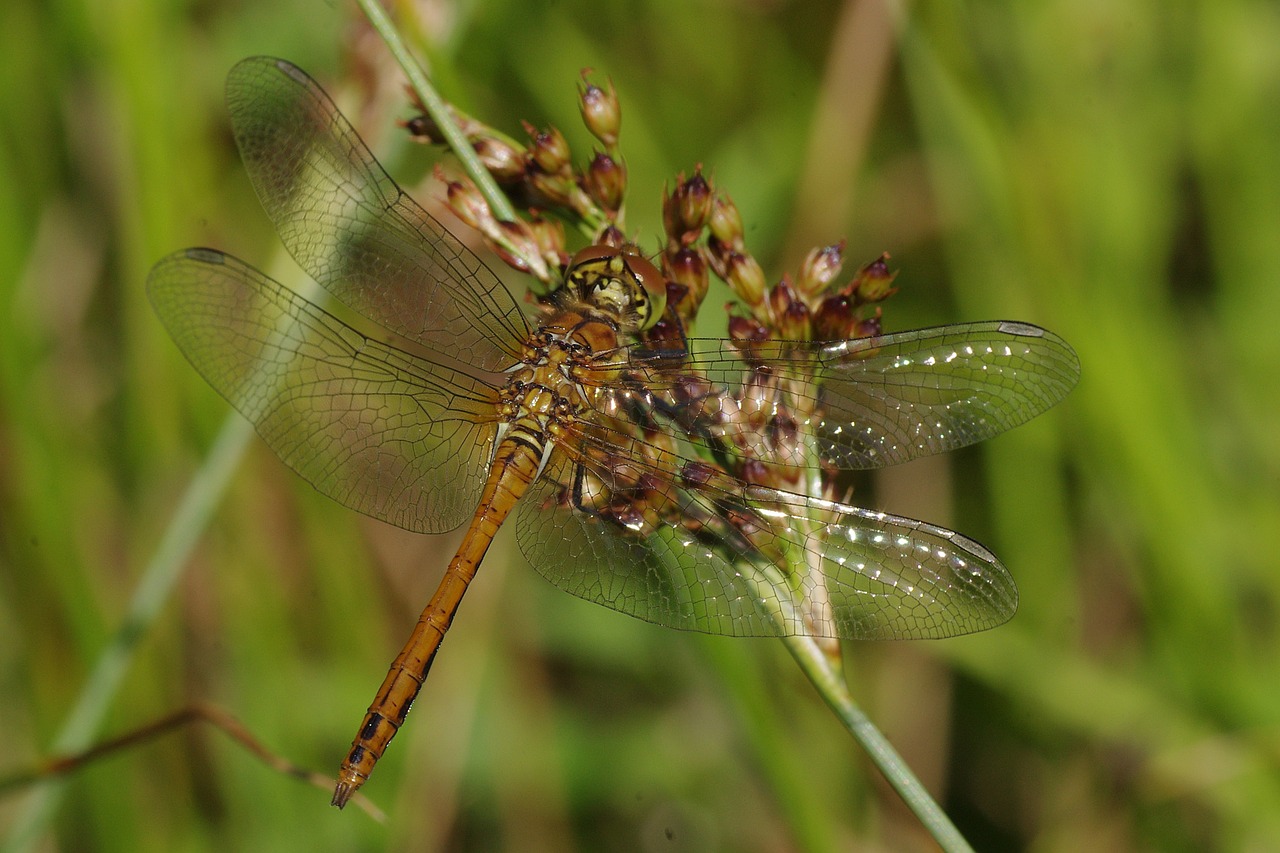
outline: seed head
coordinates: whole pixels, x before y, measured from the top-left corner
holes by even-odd
[[[459,219],[472,228],[482,232],[496,227],[496,222],[488,205],[475,186],[469,181],[447,180],[446,185],[446,201],[449,207]],[[435,172],[437,179],[444,180],[443,171],[437,166]]]
[[[619,101],[611,79],[606,90],[587,80],[590,69],[584,69],[582,73],[583,84],[579,91],[580,97],[580,109],[584,124],[593,135],[611,151],[617,144],[621,118]]]
[[[889,255],[885,253],[878,258],[860,269],[850,286],[850,290],[855,293],[858,301],[863,304],[880,302],[894,294],[897,289],[892,285],[897,273],[889,270],[887,263]]]
[[[686,179],[683,175],[679,176],[675,189],[663,202],[663,222],[668,237],[674,245],[685,246],[695,241],[707,223],[711,210],[712,195],[711,190],[699,167],[691,178]]]
[[[740,212],[730,198],[722,194],[717,194],[712,201],[712,208],[708,224],[712,235],[719,243],[736,251],[740,251],[743,245],[743,225]]]
[[[500,182],[506,183],[520,179],[524,175],[525,169],[524,152],[502,139],[492,136],[481,136],[474,141],[472,146],[485,168]]]
[[[762,305],[766,291],[766,282],[763,270],[753,256],[732,251],[725,260],[724,270],[721,276],[730,286],[743,302],[754,308]]]
[[[849,297],[842,294],[836,294],[823,299],[813,317],[813,327],[814,339],[822,341],[839,341],[854,337],[854,329],[858,321],[853,301]]]
[[[881,309],[877,306],[873,316],[859,321],[855,326],[851,337],[861,338],[872,337],[882,334]]]
[[[791,303],[784,314],[776,320],[776,327],[780,338],[784,340],[801,341],[808,340],[811,335],[811,317],[807,305],[802,301],[797,300]]]
[[[728,334],[731,342],[739,352],[743,359],[749,363],[759,362],[761,346],[771,338],[770,330],[753,318],[733,315],[729,317],[728,328]],[[730,310],[732,306],[726,306],[726,310]]]
[[[557,175],[568,172],[570,165],[570,150],[567,142],[558,129],[553,126],[541,131],[526,122],[522,124],[530,137],[529,158],[543,173]]]
[[[594,201],[607,212],[615,213],[621,208],[626,188],[626,171],[623,164],[604,152],[597,152],[584,175],[584,185],[587,192]]]
[[[700,306],[708,290],[709,278],[706,263],[698,249],[683,246],[675,252],[664,257],[664,273],[669,280],[686,288],[689,314],[685,313],[683,304],[680,317],[690,320]]]
[[[800,292],[806,296],[814,297],[828,289],[833,281],[838,277],[842,267],[842,254],[845,243],[841,242],[818,249],[811,250],[803,261],[796,284]]]
[[[527,223],[528,231],[541,256],[551,268],[561,268],[567,261],[568,255],[566,249],[563,223],[558,220],[550,220],[536,214]]]

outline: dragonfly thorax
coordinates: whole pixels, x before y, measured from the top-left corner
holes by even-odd
[[[617,345],[617,332],[609,321],[572,312],[559,312],[548,320],[527,342],[523,359],[509,374],[501,393],[501,412],[511,431],[525,433],[540,445],[589,407],[588,392],[575,377],[576,368],[587,365],[596,349],[610,350]]]

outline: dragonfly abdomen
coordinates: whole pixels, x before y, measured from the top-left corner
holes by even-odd
[[[499,527],[545,463],[545,437],[540,444],[526,426],[517,422],[499,445],[479,504],[457,552],[450,563],[434,595],[422,613],[409,640],[393,662],[340,769],[332,803],[341,808],[364,782],[407,716],[462,599]]]

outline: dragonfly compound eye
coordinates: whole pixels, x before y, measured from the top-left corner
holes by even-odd
[[[637,330],[649,329],[659,319],[665,309],[666,289],[664,277],[656,267],[633,249],[596,245],[581,249],[571,260],[565,276],[565,281],[574,298],[584,304],[613,315],[623,326]]]

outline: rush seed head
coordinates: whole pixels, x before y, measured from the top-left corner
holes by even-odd
[[[590,69],[584,69],[582,73],[582,85],[579,91],[579,105],[584,125],[610,151],[617,145],[621,121],[621,111],[616,91],[611,80],[607,84],[607,89],[601,88],[589,80]]]

